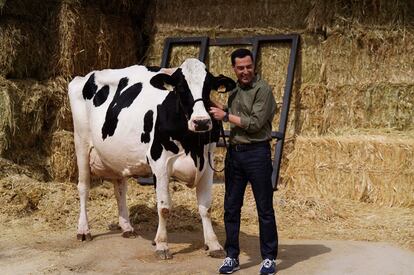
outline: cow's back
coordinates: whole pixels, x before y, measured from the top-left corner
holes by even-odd
[[[150,80],[156,73],[148,70],[143,66],[133,66],[122,69],[94,71],[83,77],[76,77],[69,83],[69,94],[74,124],[75,133],[83,143],[87,143],[94,156],[95,164],[106,167],[119,176],[125,176],[148,173],[149,169],[146,159],[146,155],[153,139],[153,129],[157,114],[157,106],[167,97],[167,92],[155,88],[150,84]]]

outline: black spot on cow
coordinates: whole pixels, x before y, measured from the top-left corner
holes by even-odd
[[[154,139],[150,151],[152,159],[156,160],[160,158],[163,150],[168,150],[174,153],[178,153],[179,149],[177,145],[170,139],[171,136],[175,136],[177,134],[176,129],[182,129],[182,131],[187,131],[186,127],[182,127],[182,125],[179,120],[173,121],[175,120],[170,119],[175,116],[175,111],[170,117],[168,112],[166,111],[169,100],[167,100],[168,96],[167,97],[162,104],[157,106],[157,110],[158,116],[155,124],[155,128]],[[174,123],[169,125],[168,123]]]
[[[181,85],[186,86],[188,87],[187,82],[186,82],[182,73],[182,69],[178,68],[172,75],[161,73],[157,74],[150,79],[150,84],[154,87],[161,90],[167,90],[166,85],[170,85],[174,87],[175,91],[183,91],[183,87],[177,87],[177,85]]]
[[[128,84],[128,78],[125,77],[120,80],[116,92],[112,101],[110,104],[106,113],[105,121],[102,128],[102,138],[104,139],[109,136],[113,135],[116,129],[118,122],[118,117],[123,108],[128,108],[133,102],[142,90],[142,83],[137,83],[131,86],[125,90],[121,93],[121,92]]]
[[[109,86],[107,85],[105,85],[97,92],[93,99],[93,103],[95,107],[99,107],[101,105],[107,100],[109,93]]]
[[[145,143],[149,143],[150,141],[150,132],[152,131],[153,125],[153,112],[154,111],[151,110],[147,111],[144,117],[144,133],[141,134],[141,142]]]
[[[97,89],[97,85],[95,83],[95,75],[96,74],[92,73],[87,81],[84,86],[82,91],[83,97],[84,99],[88,99],[88,100],[92,99],[95,94]]]
[[[146,69],[147,67],[148,71],[155,72],[159,72],[161,69],[161,67],[157,66],[147,66]]]

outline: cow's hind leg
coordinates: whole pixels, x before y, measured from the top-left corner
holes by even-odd
[[[89,193],[90,185],[90,178],[89,155],[89,147],[88,143],[75,133],[74,139],[75,143],[77,160],[77,164],[79,173],[77,189],[78,189],[80,201],[80,211],[78,223],[77,236],[78,241],[88,241],[92,240],[92,239],[88,223],[87,206],[87,202]]]
[[[202,221],[204,237],[205,245],[209,256],[217,258],[223,258],[225,255],[224,251],[222,247],[219,243],[216,235],[213,229],[210,215],[211,211],[212,192],[212,188],[213,172],[211,168],[207,167],[205,172],[202,177],[198,183],[196,188],[198,204],[199,213],[201,217]]]
[[[119,225],[122,229],[123,232],[122,235],[125,238],[135,238],[136,234],[133,227],[130,222],[128,210],[126,201],[127,185],[127,181],[123,178],[124,179],[116,180],[114,182],[114,193],[117,201],[119,218]]]
[[[156,175],[157,181],[156,187],[157,205],[159,220],[156,236],[154,240],[156,247],[156,255],[161,259],[171,259],[172,255],[169,250],[167,240],[167,231],[166,227],[171,208],[171,200],[169,192],[169,183],[168,181],[169,177],[165,174],[160,175]]]

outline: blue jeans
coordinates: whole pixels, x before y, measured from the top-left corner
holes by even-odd
[[[262,142],[259,146],[243,147],[238,152],[238,148],[230,147],[226,155],[225,172],[225,181],[224,218],[226,234],[226,238],[225,249],[228,257],[238,258],[240,252],[239,243],[240,221],[241,211],[247,182],[250,182],[254,196],[259,219],[260,243],[261,255],[263,259],[276,259],[278,243],[278,238],[274,211],[273,206],[273,189],[271,180],[272,168],[270,145]]]

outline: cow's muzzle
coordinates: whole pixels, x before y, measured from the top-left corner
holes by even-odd
[[[212,129],[212,123],[211,119],[195,119],[193,120],[194,130],[196,132],[203,132],[208,131]]]

